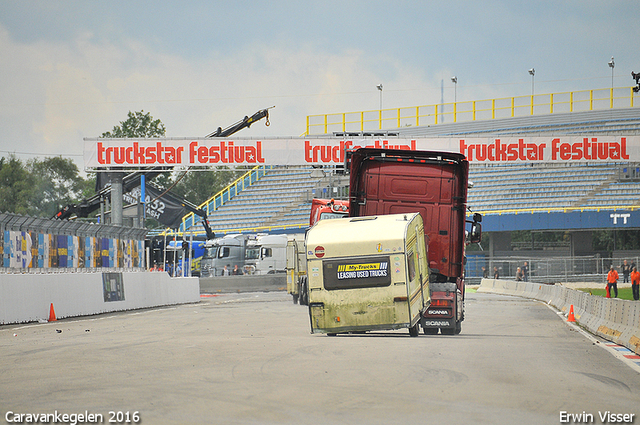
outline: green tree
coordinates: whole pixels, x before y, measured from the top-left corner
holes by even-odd
[[[53,217],[61,207],[76,202],[84,197],[89,183],[80,176],[78,168],[72,160],[58,156],[43,159],[33,159],[27,163],[27,169],[32,177],[34,190],[29,202],[31,215]]]
[[[105,132],[100,136],[104,138],[143,138],[164,137],[166,130],[164,124],[158,119],[154,120],[150,113],[145,114],[143,110],[139,112],[128,112],[128,119],[121,122],[119,126],[114,126],[111,132]]]
[[[21,161],[11,154],[8,158],[4,157],[0,158],[0,212],[8,212],[22,214],[29,214],[29,201],[34,192],[33,177],[25,167]]]
[[[138,112],[133,112],[129,111],[127,120],[120,122],[120,125],[113,127],[112,131],[108,132],[102,133],[101,138],[145,138],[164,137],[166,132],[165,125],[158,119],[154,119],[149,112],[146,113],[142,110]],[[169,187],[173,182],[170,171],[157,176],[153,182],[162,188]],[[96,173],[97,188],[102,188],[107,182],[106,173]],[[146,221],[146,227],[151,228],[162,227],[156,220],[150,219]]]
[[[185,199],[196,205],[200,205],[241,176],[247,171],[244,169],[231,169],[227,167],[221,167],[213,171],[192,171],[187,173],[174,187],[171,191],[175,196]]]

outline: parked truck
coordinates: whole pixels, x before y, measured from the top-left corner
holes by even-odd
[[[429,305],[429,276],[422,218],[418,212],[412,213],[359,217],[342,220],[322,220],[309,230],[306,237],[309,292],[309,311],[312,333],[326,333],[330,335],[345,333],[408,328],[411,336],[418,336],[421,320]]]
[[[230,273],[236,264],[242,268],[245,263],[245,259],[248,236],[241,234],[232,234],[206,242],[204,254],[200,263],[200,273],[201,277],[223,276],[225,265]]]
[[[257,274],[284,273],[286,266],[286,251],[287,239],[286,235],[253,234],[249,235],[243,234],[230,234],[206,243],[204,254],[200,262],[200,273],[202,277],[222,276],[225,265],[230,272],[236,265],[246,274]]]
[[[256,274],[260,275],[278,273],[284,273],[286,266],[286,252],[288,239],[286,235],[278,235],[261,234],[249,239],[246,250],[244,268],[250,274]]]
[[[421,325],[425,334],[457,334],[461,332],[461,324],[464,319],[464,303],[465,291],[464,280],[465,244],[480,242],[481,234],[481,214],[473,214],[473,220],[467,221],[468,160],[459,153],[362,148],[350,153],[348,168],[350,175],[350,200],[349,213],[351,217],[375,216],[385,214],[420,213],[424,223],[424,238],[427,245],[431,304],[422,314]],[[467,237],[466,223],[470,223],[470,230]]]

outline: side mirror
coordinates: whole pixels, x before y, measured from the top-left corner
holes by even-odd
[[[471,230],[469,239],[470,243],[479,243],[481,242],[482,234],[482,225],[474,220],[471,225]]]

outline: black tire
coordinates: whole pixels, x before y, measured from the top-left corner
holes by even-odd
[[[299,295],[297,294],[292,294],[293,299],[293,303],[296,304],[298,303]]]
[[[327,333],[327,336],[334,337],[338,334],[335,333]]]
[[[419,334],[419,320],[415,325],[409,328],[409,333],[411,337],[417,337]]]
[[[439,329],[437,328],[423,328],[423,331],[424,335],[437,335]]]
[[[455,329],[454,334],[457,335],[461,333],[461,321],[457,321],[459,322],[456,322],[456,326]]]
[[[444,335],[455,335],[455,327],[453,328],[441,328],[441,334]]]

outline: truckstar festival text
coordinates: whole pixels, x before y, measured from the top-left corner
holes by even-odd
[[[85,139],[84,156],[86,170],[98,170],[113,167],[179,166],[258,165],[343,165],[347,151],[355,150],[359,147],[461,153],[472,163],[559,162],[577,161],[588,162],[609,162],[613,161],[640,162],[640,136],[615,137],[609,136],[567,136],[563,137],[487,138],[441,138],[407,139],[393,138],[383,139],[291,138],[254,140],[250,139],[221,140],[209,139]]]

